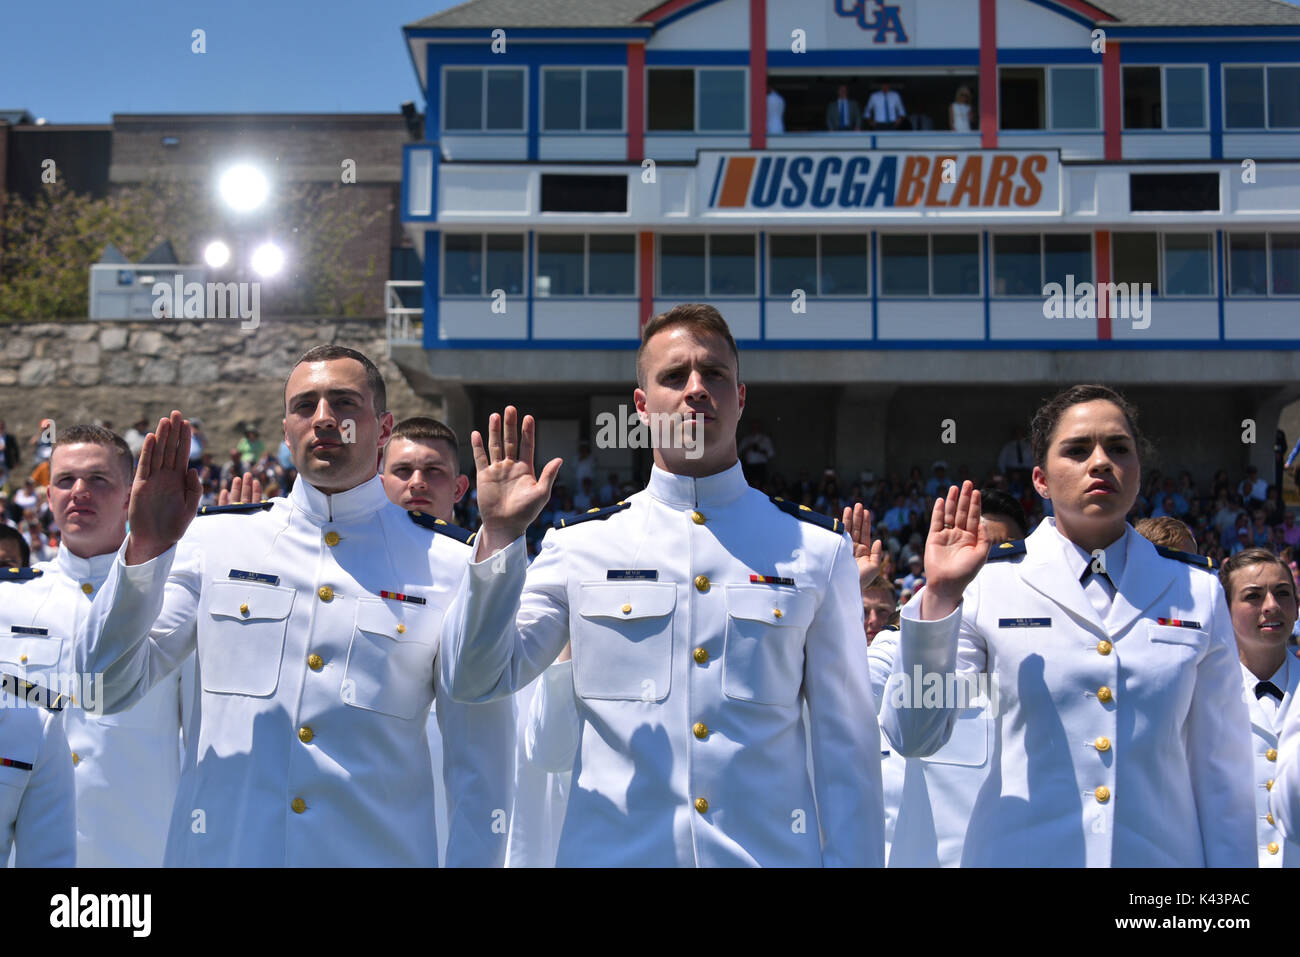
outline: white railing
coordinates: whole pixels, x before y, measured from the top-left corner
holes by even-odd
[[[393,346],[422,345],[423,340],[422,329],[423,306],[412,307],[404,305],[400,289],[422,288],[423,284],[421,280],[389,280],[385,284],[386,333],[389,357],[391,355]]]

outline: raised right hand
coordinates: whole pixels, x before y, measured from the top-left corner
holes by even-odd
[[[936,499],[925,549],[924,564],[926,584],[921,594],[921,619],[935,620],[947,617],[960,604],[964,590],[974,579],[987,559],[990,543],[981,519],[982,508],[980,492],[967,480],[960,488],[951,486],[945,498]]]
[[[169,418],[160,419],[157,429],[146,437],[132,487],[128,513],[130,530],[125,561],[131,565],[143,563],[162,554],[180,540],[196,513],[203,492],[196,470],[187,468],[192,429],[179,411],[173,410]]]
[[[489,418],[488,443],[485,451],[482,435],[477,430],[471,434],[471,443],[476,469],[477,502],[483,523],[479,536],[479,560],[483,559],[523,535],[529,524],[540,514],[551,494],[562,460],[553,458],[537,477],[534,472],[535,424],[533,416],[524,416],[521,429],[517,429],[518,413],[514,406],[507,406],[502,416],[494,413]]]

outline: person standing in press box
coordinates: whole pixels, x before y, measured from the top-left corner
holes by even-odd
[[[654,318],[643,332],[634,402],[655,436],[654,465],[646,490],[548,531],[537,559],[528,567],[523,534],[546,503],[561,460],[534,474],[535,422],[512,407],[490,417],[487,445],[476,431],[472,437],[483,523],[466,577],[444,627],[443,679],[456,697],[470,702],[504,697],[537,678],[572,640],[572,680],[580,727],[571,794],[557,854],[557,866],[880,866],[883,862],[883,818],[877,728],[862,642],[862,607],[853,550],[840,522],[767,497],[746,484],[737,455],[736,428],[746,400],[735,342],[719,312],[709,305],[682,305]],[[814,773],[806,773],[808,729]],[[665,420],[681,427],[659,430]]]
[[[971,678],[985,672],[998,700],[991,767],[970,814],[962,866],[1057,866],[1252,867],[1256,865],[1250,736],[1231,621],[1220,583],[1199,557],[1156,547],[1125,523],[1140,486],[1138,414],[1119,394],[1104,386],[1080,385],[1061,392],[1038,410],[1032,425],[1035,488],[1054,510],[1026,540],[1003,543],[991,556],[978,493],[968,481],[934,503],[925,556],[927,584],[902,611],[893,678],[905,691],[935,676],[947,687],[958,672]],[[907,757],[931,755],[949,738],[960,702],[887,691],[881,704],[881,723],[894,747]]]
[[[366,356],[341,346],[321,346],[306,352],[287,377],[284,431],[300,476],[287,498],[206,510],[191,528],[201,491],[196,472],[186,469],[190,428],[177,410],[147,437],[132,491],[129,535],[96,599],[77,646],[81,670],[104,673],[105,711],[126,707],[196,646],[202,696],[198,731],[188,749],[167,843],[166,864],[212,866],[435,866],[438,855],[425,719],[436,694],[447,759],[444,771],[450,805],[447,863],[500,867],[504,845],[497,834],[507,810],[492,805],[512,757],[478,709],[471,718],[440,687],[436,662],[440,624],[468,555],[467,533],[392,505],[377,474],[379,453],[393,429],[382,376]],[[504,733],[514,730],[509,701],[497,709]]]

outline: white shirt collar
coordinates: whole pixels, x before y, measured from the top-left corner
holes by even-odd
[[[97,586],[105,580],[118,553],[117,549],[104,554],[93,556],[87,559],[73,555],[66,543],[62,543],[55,557],[50,563],[59,573],[79,583],[88,581]]]
[[[330,495],[317,489],[300,476],[293,486],[288,498],[291,505],[307,514],[312,521],[321,524],[358,522],[390,503],[378,474],[367,481],[348,490]]]
[[[667,472],[656,465],[652,467],[651,477],[646,489],[651,496],[669,505],[684,508],[727,506],[739,499],[749,488],[738,460],[730,468],[712,475],[698,478]]]
[[[1132,528],[1125,523],[1125,533],[1104,549],[1104,566],[1111,583],[1117,587],[1122,579],[1125,569],[1130,535],[1136,534]],[[1079,579],[1083,574],[1084,570],[1093,560],[1093,554],[1066,538],[1057,525],[1054,517],[1048,517],[1046,521],[1060,542],[1067,557],[1073,577]]]

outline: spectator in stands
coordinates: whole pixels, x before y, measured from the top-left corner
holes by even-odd
[[[189,467],[197,470],[201,464],[203,455],[207,442],[206,436],[203,432],[202,420],[196,417],[191,420],[191,439],[189,453]]]
[[[1254,542],[1252,532],[1248,522],[1247,524],[1238,526],[1236,530],[1236,540],[1224,548],[1229,557],[1251,548],[1257,547]]]
[[[872,93],[867,102],[865,121],[868,129],[903,129],[908,114],[897,91],[893,91],[891,80],[883,80],[879,90]]]
[[[924,487],[925,496],[929,499],[946,495],[947,491],[954,483],[947,477],[947,463],[941,459],[932,464],[932,476],[926,480]]]
[[[1282,525],[1284,532],[1284,540],[1286,544],[1294,548],[1300,546],[1300,526],[1296,525],[1294,513],[1288,510],[1284,513]]]
[[[0,488],[4,487],[7,483],[9,473],[15,469],[21,460],[21,453],[18,441],[13,435],[7,432],[4,420],[0,420]]]
[[[236,447],[239,454],[243,469],[247,469],[260,460],[265,452],[265,443],[261,440],[259,429],[250,424],[244,431],[244,435],[238,442]]]
[[[50,458],[54,440],[54,429],[52,420],[46,418],[41,420],[38,432],[32,438],[29,443],[34,449],[34,464],[39,466]]]
[[[1254,543],[1258,547],[1269,548],[1272,540],[1272,528],[1268,522],[1268,516],[1264,509],[1260,508],[1255,510],[1252,516],[1251,533]]]
[[[1257,466],[1251,465],[1246,468],[1246,478],[1238,485],[1238,493],[1244,504],[1250,506],[1263,504],[1267,497],[1267,483],[1258,474]]]
[[[24,568],[29,566],[31,550],[26,540],[16,528],[7,524],[0,523],[0,568]]]
[[[131,451],[134,460],[138,462],[139,456],[149,429],[149,421],[147,417],[140,417],[122,437]]]
[[[1137,532],[1154,544],[1193,554],[1197,554],[1197,546],[1195,538],[1186,524],[1174,517],[1166,516],[1141,519],[1134,527]]]
[[[750,486],[759,487],[766,483],[769,462],[776,455],[772,439],[763,432],[761,422],[754,420],[751,425],[750,434],[741,440],[738,447],[738,452],[744,474]]]
[[[616,472],[610,472],[607,484],[600,490],[598,498],[600,506],[606,506],[613,505],[621,499],[622,495],[622,489]],[[572,508],[572,503],[570,500],[567,507]]]
[[[1266,519],[1269,525],[1277,525],[1282,524],[1286,509],[1281,500],[1278,486],[1270,486],[1266,494],[1266,499],[1263,507],[1266,514]]]
[[[993,549],[1004,542],[1025,538],[1028,533],[1028,520],[1023,507],[1017,500],[1005,492],[992,488],[985,488],[981,493],[983,511],[981,520]]]
[[[34,510],[38,504],[36,481],[29,476],[12,497],[12,504],[18,515],[22,516],[29,510]]]
[[[591,477],[584,477],[581,482],[581,486],[578,492],[574,494],[573,499],[576,508],[581,512],[585,512],[595,506],[595,495],[592,485]]]
[[[785,99],[768,83],[766,100],[767,116],[767,133],[772,134],[781,134],[785,132],[784,116],[785,106]]]
[[[909,571],[894,582],[903,591],[910,591],[914,593],[926,582],[923,570],[923,560],[921,554],[912,554],[908,559],[908,565]]]
[[[1249,538],[1250,534],[1250,519],[1247,513],[1239,510],[1236,515],[1233,526],[1225,532],[1221,538],[1220,544],[1226,549],[1232,548],[1243,531]]]
[[[862,129],[862,114],[860,106],[856,101],[849,98],[847,85],[841,84],[838,89],[837,99],[828,105],[826,112],[827,129],[831,131],[858,131]]]
[[[974,127],[972,121],[975,117],[972,112],[972,98],[970,88],[962,84],[957,90],[954,102],[950,106],[950,127],[953,132],[971,132]]]

